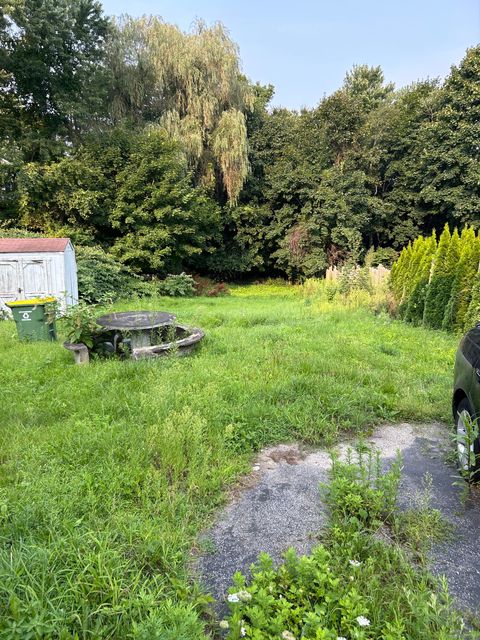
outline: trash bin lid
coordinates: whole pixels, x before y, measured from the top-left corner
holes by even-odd
[[[52,297],[47,297],[45,298],[35,298],[24,300],[18,300],[4,303],[9,307],[18,306],[32,306],[56,302],[56,298]]]

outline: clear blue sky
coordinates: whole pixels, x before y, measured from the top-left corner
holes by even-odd
[[[354,64],[382,65],[386,78],[400,87],[419,79],[447,75],[451,65],[461,60],[467,47],[480,43],[480,0],[239,0],[234,2],[214,0],[103,0],[105,13],[112,15],[127,13],[131,15],[156,14],[187,31],[195,18],[202,18],[209,23],[219,20],[224,23],[240,48],[243,70],[251,80],[275,86],[274,104],[294,108],[316,105],[324,94],[328,94],[340,86],[346,71]]]

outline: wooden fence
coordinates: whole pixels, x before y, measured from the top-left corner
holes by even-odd
[[[386,281],[390,274],[390,270],[381,265],[378,266],[369,268],[369,275],[373,286],[378,287],[382,285]],[[340,277],[342,273],[342,268],[338,268],[336,266],[327,268],[325,277],[326,281],[337,281]],[[358,265],[354,268],[358,271],[362,268]]]

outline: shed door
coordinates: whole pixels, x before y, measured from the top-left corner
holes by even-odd
[[[15,260],[0,260],[0,298],[4,301],[11,301],[17,299],[21,291],[20,275],[19,262]]]
[[[51,293],[50,288],[50,282],[48,264],[48,260],[36,259],[22,261],[23,277],[23,296],[27,299],[46,296]]]

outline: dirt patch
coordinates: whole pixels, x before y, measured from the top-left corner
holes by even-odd
[[[295,444],[282,444],[272,447],[267,448],[261,451],[254,466],[254,469],[262,470],[275,468],[275,466],[282,462],[293,465],[298,463],[305,457],[298,444],[294,443]]]

